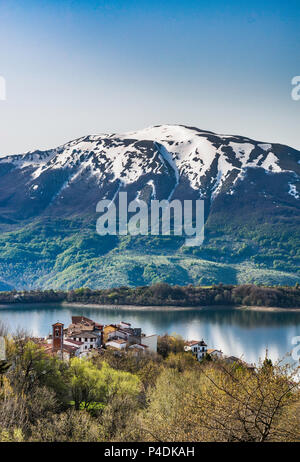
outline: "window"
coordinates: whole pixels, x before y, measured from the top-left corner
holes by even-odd
[[[59,337],[60,335],[59,329],[55,329],[55,337]]]
[[[87,349],[87,345],[85,345],[85,349]]]
[[[85,342],[89,341],[87,340],[89,339],[85,338]]]

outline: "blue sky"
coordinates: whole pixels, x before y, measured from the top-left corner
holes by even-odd
[[[191,125],[221,133],[241,134],[268,142],[280,142],[300,149],[299,125],[300,119],[300,103],[291,99],[291,78],[300,74],[300,4],[298,0],[270,1],[166,1],[88,1],[0,0],[0,73],[7,81],[7,101],[0,101],[0,154],[18,153],[37,148],[54,147],[71,139],[87,134],[124,132],[162,123],[175,123]]]

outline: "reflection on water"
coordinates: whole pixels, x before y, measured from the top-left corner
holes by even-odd
[[[242,357],[250,362],[255,362],[264,357],[266,348],[268,348],[269,356],[274,360],[281,358],[292,349],[291,338],[300,334],[300,312],[259,312],[243,310],[223,309],[191,310],[179,311],[153,310],[130,310],[70,307],[26,305],[15,307],[0,307],[0,319],[8,324],[12,331],[19,327],[25,328],[33,334],[45,336],[50,332],[51,324],[59,320],[66,325],[70,323],[72,315],[84,315],[104,324],[124,320],[141,327],[146,334],[156,333],[160,334],[176,332],[187,339],[205,339],[209,347],[221,349],[224,353]]]

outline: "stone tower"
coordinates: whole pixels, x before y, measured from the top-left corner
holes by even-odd
[[[64,324],[58,322],[52,325],[53,330],[52,331],[52,348],[54,352],[61,351],[62,351],[63,347],[63,332]]]

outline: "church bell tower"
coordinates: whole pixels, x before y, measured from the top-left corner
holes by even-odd
[[[52,347],[53,351],[57,352],[58,350],[62,351],[63,347],[63,332],[64,324],[58,322],[52,325]]]

